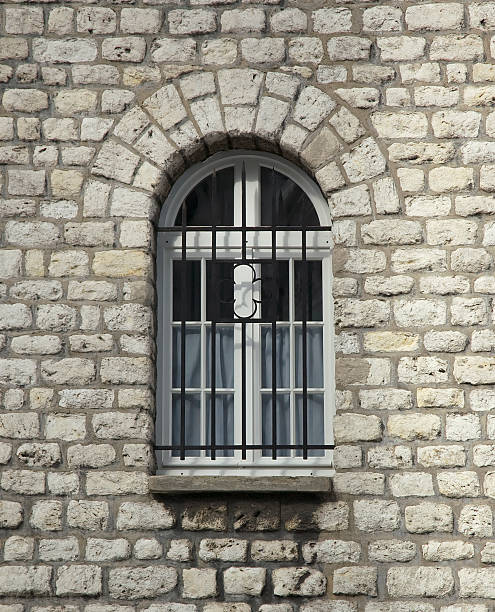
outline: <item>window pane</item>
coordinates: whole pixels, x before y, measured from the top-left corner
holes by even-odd
[[[294,261],[294,280],[295,320],[302,320],[305,311],[307,321],[323,321],[322,292],[322,261]],[[306,309],[304,307],[306,301]]]
[[[290,444],[290,398],[289,394],[277,394],[277,444]],[[264,393],[262,396],[262,444],[272,444],[272,396]],[[289,449],[284,450],[280,449],[277,452],[277,456],[286,457],[292,455]],[[263,449],[262,456],[271,456],[271,450],[267,449]]]
[[[231,394],[222,395],[215,395],[215,403],[216,407],[215,416],[215,426],[216,444],[221,445],[225,445],[234,444],[234,396]],[[208,395],[206,409],[206,438],[207,444],[211,444],[211,395]],[[215,455],[222,457],[232,457],[234,454],[234,450],[218,450]],[[211,453],[207,452],[208,457]]]
[[[208,321],[232,321],[234,312],[233,308],[234,300],[234,264],[230,262],[215,261],[214,265],[212,261],[206,261],[207,304],[206,317]]]
[[[234,330],[232,326],[216,326],[216,341],[215,345],[216,349],[216,373],[215,378],[216,384],[216,388],[234,388]],[[207,387],[211,387],[211,328],[207,328],[206,337],[206,373]]]
[[[173,263],[173,321],[180,321],[184,318],[187,321],[199,321],[201,318],[201,263],[199,260],[182,262],[175,260]]]
[[[277,326],[276,337],[276,378],[277,388],[289,388],[290,384],[290,332],[288,326]],[[272,387],[272,331],[270,327],[264,326],[261,329],[261,349],[262,387],[267,389]]]
[[[288,321],[289,317],[289,261],[278,261],[276,264],[277,278],[275,287],[274,266],[272,263],[261,263],[261,313],[264,320]]]
[[[185,445],[200,445],[200,439],[201,407],[199,394],[187,394],[185,397]],[[172,401],[172,445],[180,445],[180,437],[181,425],[180,421],[181,413],[181,396],[174,393]],[[200,456],[200,450],[190,450],[185,453],[188,456]],[[180,456],[180,450],[174,450],[171,455],[175,457]]]
[[[262,225],[272,225],[272,220],[275,225],[288,226],[319,226],[319,220],[313,205],[304,191],[288,177],[269,168],[261,167],[261,219]],[[275,194],[275,203],[272,201]]]
[[[234,221],[234,168],[230,167],[216,172],[217,191],[217,199],[213,206],[212,201],[213,175],[210,175],[196,185],[186,198],[187,213],[186,218],[187,225],[194,226],[211,226],[214,219],[217,225],[233,225]],[[175,225],[178,226],[182,225],[182,212],[180,209],[176,218]]]
[[[308,442],[309,445],[324,445],[324,402],[323,395],[314,395],[310,394],[307,396]],[[301,395],[296,395],[296,444],[303,444],[303,400]],[[308,455],[313,457],[324,456],[325,450],[308,450]],[[303,456],[302,449],[295,452],[297,456]]]
[[[199,326],[186,326],[185,343],[185,384],[186,388],[200,388],[201,384],[201,336]],[[173,327],[173,348],[172,371],[172,386],[175,388],[181,388],[181,329],[177,327]]]
[[[323,328],[309,326],[306,328],[307,348],[307,384],[308,388],[323,388]],[[296,341],[296,387],[302,388],[303,384],[303,353],[302,328],[298,326],[295,333]]]

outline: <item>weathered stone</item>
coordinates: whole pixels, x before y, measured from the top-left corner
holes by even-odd
[[[224,571],[223,577],[225,593],[236,595],[242,595],[257,596],[261,595],[265,585],[266,575],[266,568],[231,567]]]
[[[22,523],[23,519],[23,510],[21,504],[17,502],[7,501],[0,501],[0,526],[4,529],[9,529],[16,528]]]
[[[183,570],[183,586],[182,597],[190,599],[203,599],[216,596],[217,594],[217,587],[216,576],[217,570],[213,569],[198,569],[193,568]]]
[[[383,563],[398,562],[406,562],[412,560],[416,555],[416,544],[410,541],[394,540],[385,539],[387,540],[376,540],[368,545],[368,556],[371,561],[375,561]]]
[[[274,594],[280,596],[312,596],[323,595],[326,587],[326,579],[322,573],[316,570],[308,568],[278,568],[272,571],[272,577],[274,588]]]
[[[364,567],[343,567],[335,570],[333,580],[333,594],[377,596],[377,569],[373,567]]]
[[[55,561],[73,561],[78,559],[79,555],[79,544],[76,537],[71,536],[71,537],[56,539],[40,539],[39,544],[39,556],[42,561],[52,562]]]
[[[395,501],[369,500],[354,501],[354,514],[356,527],[362,531],[370,532],[379,531],[392,531],[398,527],[400,522],[400,512],[398,504]]]
[[[1,488],[6,491],[23,495],[37,495],[45,493],[45,474],[42,472],[38,472],[27,470],[4,470],[1,479]]]
[[[173,514],[170,509],[157,502],[149,504],[138,502],[126,502],[120,505],[117,520],[117,529],[123,530],[160,529],[169,529],[175,524],[175,519]]]
[[[493,568],[464,568],[459,571],[460,589],[459,593],[461,597],[471,597],[473,596],[494,599],[495,597],[495,590],[494,590],[491,582],[494,572]]]
[[[393,496],[398,497],[409,497],[416,496],[421,497],[434,495],[433,483],[431,474],[420,472],[408,472],[410,473],[396,474],[390,477],[390,488]]]
[[[56,580],[56,595],[61,596],[86,595],[97,595],[101,593],[102,583],[102,568],[92,565],[71,565],[58,568]]]
[[[216,560],[232,562],[235,561],[245,561],[247,557],[247,540],[229,539],[203,539],[200,544],[199,555],[200,559],[206,562]]]
[[[454,580],[451,568],[435,567],[421,567],[395,568],[389,568],[387,575],[387,588],[390,595],[394,597],[398,596],[443,597],[448,595],[453,591],[454,585]]]
[[[16,566],[4,566],[0,571],[0,595],[8,597],[20,597],[47,596],[51,594],[51,587],[50,583],[52,568],[45,566],[32,567]]]
[[[297,543],[287,540],[256,540],[251,543],[251,556],[254,561],[296,561],[298,557],[298,547]]]
[[[88,473],[86,477],[86,491],[88,495],[114,495],[137,494],[146,494],[149,490],[147,475],[140,472],[104,471],[100,471],[93,473]]]
[[[107,529],[109,512],[107,503],[98,501],[74,500],[69,502],[67,510],[67,521],[69,526],[83,529],[94,530]]]

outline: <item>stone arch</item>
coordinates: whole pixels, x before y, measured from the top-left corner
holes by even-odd
[[[372,198],[379,213],[398,212],[398,196],[392,179],[387,172],[387,162],[372,134],[348,108],[320,88],[306,83],[301,77],[283,72],[266,72],[245,68],[232,68],[216,72],[196,71],[168,81],[154,92],[128,110],[107,136],[96,156],[84,189],[89,199],[110,198],[110,215],[115,216],[136,216],[152,218],[156,216],[158,202],[163,200],[175,179],[189,166],[218,151],[236,148],[258,149],[278,153],[303,167],[316,181],[328,200],[333,218],[373,215]],[[111,180],[112,184],[104,183],[99,178]]]

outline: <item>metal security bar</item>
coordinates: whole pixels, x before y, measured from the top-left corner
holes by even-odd
[[[242,460],[246,460],[247,452],[253,450],[269,451],[272,460],[279,458],[281,451],[300,451],[303,459],[308,459],[308,451],[322,451],[334,448],[333,444],[310,444],[308,433],[308,309],[310,298],[310,281],[307,232],[329,232],[332,228],[325,226],[300,224],[296,225],[279,225],[279,210],[282,204],[282,193],[277,193],[274,168],[271,177],[271,225],[247,226],[246,169],[242,166],[242,182],[241,225],[218,225],[217,203],[219,195],[216,171],[212,174],[210,195],[211,225],[188,225],[187,200],[183,201],[180,212],[180,226],[158,228],[158,232],[168,232],[180,236],[181,296],[185,303],[190,299],[187,280],[188,268],[188,235],[198,232],[206,232],[211,238],[211,250],[210,273],[207,277],[207,295],[215,295],[219,298],[208,301],[208,320],[210,332],[210,379],[209,444],[190,444],[186,443],[188,429],[199,426],[194,422],[187,422],[186,413],[186,341],[187,307],[181,308],[180,329],[180,434],[178,444],[155,445],[157,451],[178,451],[180,460],[185,460],[189,451],[206,451],[212,461],[216,460],[218,453],[222,451],[240,451]],[[281,392],[277,384],[277,354],[278,304],[280,288],[279,273],[279,262],[288,260],[277,257],[281,247],[278,238],[281,232],[287,232],[300,237],[300,244],[297,250],[301,267],[301,292],[290,299],[298,300],[299,311],[303,314],[297,322],[301,329],[302,359],[302,391],[297,393],[302,402],[302,429],[301,442],[296,444],[280,443],[278,439],[278,400]],[[217,324],[233,323],[240,326],[242,380],[240,386],[241,397],[240,414],[235,414],[234,418],[241,419],[240,442],[231,444],[217,443],[217,383]],[[247,356],[247,325],[265,324],[271,331],[271,441],[267,443],[248,443],[247,370],[249,366]],[[242,267],[252,270],[252,285],[261,280],[263,288],[258,297],[252,299],[253,313],[236,312],[235,281],[235,270]],[[240,243],[234,256],[219,256],[218,236],[220,232],[234,232],[241,235]],[[270,239],[265,258],[252,256],[252,250],[247,248],[249,232],[266,232]],[[229,299],[222,299],[222,287],[233,282],[233,297]],[[271,276],[259,274],[263,264],[271,264]],[[233,269],[233,276],[224,277],[225,264]]]

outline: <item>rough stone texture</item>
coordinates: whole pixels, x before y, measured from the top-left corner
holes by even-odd
[[[191,0],[187,2],[153,0],[86,2],[5,2],[0,8],[0,429],[2,561],[0,612],[196,612],[488,612],[493,598],[493,516],[495,450],[495,361],[493,251],[495,243],[495,73],[494,2],[419,1],[387,3],[367,1]],[[319,183],[333,217],[336,350],[335,474],[332,497],[274,496],[151,497],[147,480],[154,469],[153,438],[156,339],[155,240],[153,227],[167,191],[189,166],[230,147],[273,151],[297,162]]]

